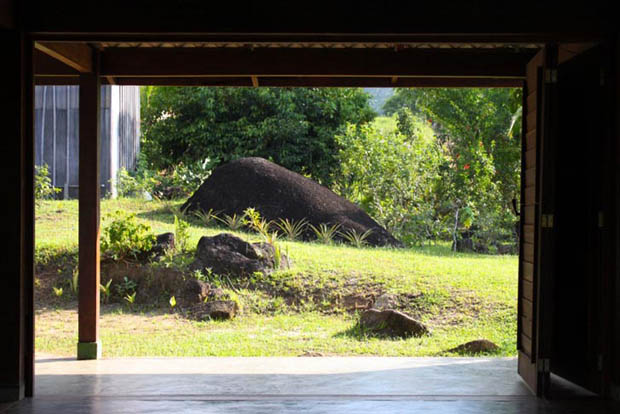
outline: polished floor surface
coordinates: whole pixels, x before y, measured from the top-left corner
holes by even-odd
[[[620,413],[620,409],[585,394],[563,392],[562,397],[552,402],[534,399],[516,374],[516,360],[509,358],[374,358],[370,357],[282,358],[137,358],[85,361],[39,356],[36,365],[36,397],[0,408],[1,414],[34,413],[228,413],[296,412],[309,413],[336,413],[351,412],[396,413],[404,412],[445,413]]]

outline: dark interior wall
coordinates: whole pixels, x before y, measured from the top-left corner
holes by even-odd
[[[0,172],[5,177],[1,188],[3,203],[0,203],[0,215],[5,221],[3,225],[4,252],[0,256],[0,325],[3,331],[0,341],[0,400],[14,400],[30,394],[32,384],[28,381],[33,371],[32,361],[33,309],[32,303],[33,263],[34,209],[32,185],[33,173],[33,159],[32,134],[27,131],[26,125],[32,125],[32,115],[23,110],[25,102],[32,106],[31,88],[25,88],[24,79],[29,76],[29,59],[23,52],[23,40],[18,32],[0,31],[0,53],[3,57],[3,63],[0,67],[2,78],[6,80],[0,102],[0,121],[3,126],[4,159],[0,166]]]
[[[75,32],[160,33],[164,32],[189,33],[333,33],[368,34],[373,32],[390,34],[407,33],[429,34],[438,33],[468,34],[487,33],[553,33],[556,37],[560,33],[599,33],[614,26],[611,1],[599,0],[568,2],[556,0],[551,1],[531,0],[520,1],[517,8],[514,4],[487,0],[468,1],[450,0],[430,2],[404,2],[396,0],[373,2],[361,2],[352,0],[334,1],[319,0],[303,3],[303,13],[299,12],[300,3],[281,0],[275,1],[235,0],[223,2],[206,2],[202,0],[186,0],[172,4],[167,0],[137,0],[129,2],[120,0],[107,0],[103,8],[99,2],[73,1],[51,2],[47,0],[23,0],[24,10],[29,11],[28,30],[40,32]]]
[[[615,196],[614,198],[616,211],[615,214],[615,259],[614,264],[615,270],[613,291],[615,292],[612,304],[613,313],[612,354],[613,367],[612,372],[612,393],[614,398],[620,400],[620,210],[620,177],[620,36],[616,36],[614,47],[615,56],[612,60],[613,79],[615,90],[615,98],[613,101],[613,117],[614,121],[612,127],[613,135],[616,137],[615,142],[615,168],[613,169],[615,181]]]

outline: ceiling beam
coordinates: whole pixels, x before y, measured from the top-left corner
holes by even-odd
[[[431,77],[419,78],[399,78],[396,84],[392,82],[392,78],[368,77],[265,77],[259,79],[260,87],[384,87],[388,88],[399,87],[415,87],[419,88],[428,87],[486,87],[490,88],[501,87],[522,87],[524,80],[516,79],[480,78],[435,78]],[[123,77],[114,79],[118,85],[149,85],[172,86],[215,86],[238,87],[254,87],[249,77],[214,77],[182,78],[178,77],[166,78],[149,77],[143,78]]]
[[[79,72],[73,68],[63,63],[47,54],[35,49],[33,52],[33,58],[34,72],[36,76],[54,77],[71,76],[78,76]]]
[[[35,42],[35,49],[48,55],[68,66],[82,73],[89,73],[93,71],[93,51],[91,47],[86,44],[80,43],[63,43],[41,42]]]
[[[517,51],[510,49],[479,50],[431,49],[417,49],[396,51],[392,49],[313,49],[273,48],[250,49],[234,48],[108,48],[101,53],[101,72],[103,76],[124,77],[158,77],[162,78],[181,77],[237,77],[241,76],[272,77],[399,77],[444,77],[503,78],[522,79],[525,75],[525,65],[532,55],[532,51]]]

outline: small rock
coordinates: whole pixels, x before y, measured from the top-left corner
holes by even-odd
[[[382,310],[394,308],[398,306],[398,299],[397,295],[385,293],[377,297],[373,306],[376,309]]]
[[[210,293],[211,289],[210,285],[200,280],[191,278],[186,281],[183,289],[182,296],[184,300],[187,305],[191,304],[200,303],[204,301]]]
[[[458,346],[449,350],[448,352],[463,354],[473,354],[495,352],[500,348],[497,345],[490,341],[485,339],[480,339],[478,340],[474,340]]]
[[[230,296],[224,289],[220,288],[214,288],[216,289],[212,289],[209,293],[208,296],[210,301],[217,300],[227,300],[231,299]]]
[[[518,252],[518,250],[515,245],[507,244],[500,244],[498,245],[497,246],[497,253],[501,255],[513,254],[517,254],[515,253]]]
[[[299,357],[323,357],[324,355],[323,353],[315,351],[305,351],[304,353],[299,355]]]
[[[195,313],[196,318],[200,320],[214,319],[223,320],[233,319],[239,311],[239,307],[236,301],[228,300],[216,300],[214,301],[208,301],[201,306]]]
[[[413,336],[418,337],[429,333],[428,328],[420,322],[401,312],[390,309],[386,310],[370,309],[361,314],[360,325],[364,328],[381,335],[394,336],[406,338]]]

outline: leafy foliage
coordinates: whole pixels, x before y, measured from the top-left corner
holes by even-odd
[[[174,216],[175,232],[175,240],[176,246],[180,252],[186,252],[188,247],[189,239],[189,223],[181,219],[176,215]]]
[[[61,191],[59,188],[52,187],[52,181],[49,175],[49,168],[47,164],[35,166],[35,173],[34,178],[35,182],[34,187],[34,196],[37,203],[41,200],[53,198],[54,194],[56,194]]]
[[[247,208],[244,212],[244,218],[243,220],[244,224],[248,226],[255,231],[265,237],[269,234],[269,230],[272,224],[272,223],[261,217],[260,212],[253,208]]]
[[[112,279],[109,279],[107,283],[104,285],[105,284],[100,284],[100,289],[102,296],[102,300],[104,304],[107,304],[109,300],[111,292],[111,287]]]
[[[471,88],[451,89],[439,88],[435,89],[401,89],[385,103],[384,109],[389,113],[397,113],[405,107],[431,124],[446,152],[448,163],[444,163],[441,170],[441,180],[437,190],[438,201],[437,211],[450,225],[453,238],[465,230],[473,234],[473,238],[488,243],[495,243],[500,239],[514,240],[515,217],[511,210],[511,200],[519,197],[520,179],[521,89],[491,89]]]
[[[101,245],[102,251],[117,260],[129,258],[136,259],[140,253],[147,252],[152,248],[156,240],[155,236],[151,231],[151,226],[138,222],[135,214],[126,214],[120,210],[108,216],[110,222],[104,227],[102,236]]]
[[[341,172],[336,181],[336,189],[340,194],[359,205],[398,238],[407,244],[419,243],[424,240],[439,237],[439,227],[435,210],[436,200],[435,190],[440,182],[440,166],[445,163],[444,151],[430,127],[409,111],[405,111],[400,117],[379,118],[371,124],[359,127],[349,124],[345,134],[338,136]]]
[[[158,170],[167,169],[180,163],[188,166],[209,156],[216,165],[247,156],[260,156],[299,173],[305,174],[322,183],[329,184],[333,173],[337,170],[335,134],[343,132],[346,123],[358,124],[372,120],[374,114],[368,103],[369,95],[360,89],[350,88],[231,88],[199,87],[193,88],[153,87],[143,93],[143,122],[144,132],[142,150],[149,168]]]

